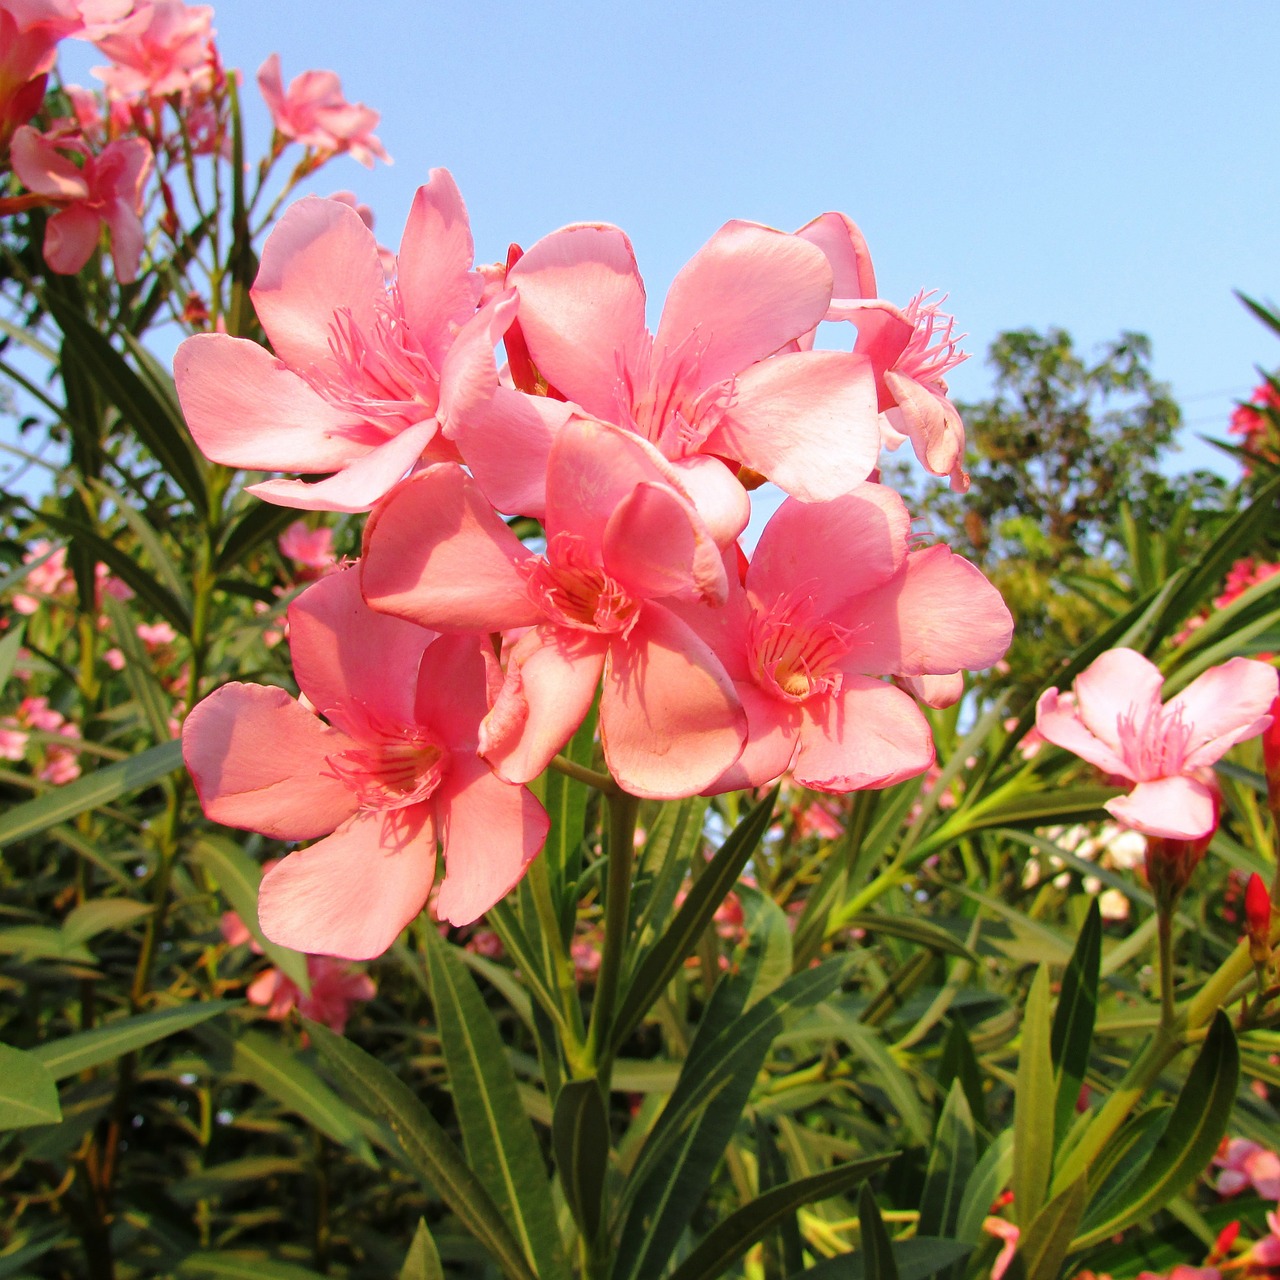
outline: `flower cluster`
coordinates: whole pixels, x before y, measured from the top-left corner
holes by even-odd
[[[369,513],[360,562],[313,582],[289,609],[290,646],[302,700],[260,685],[227,685],[195,709],[184,731],[186,758],[209,817],[291,841],[327,837],[289,855],[262,881],[261,922],[270,938],[301,950],[361,958],[382,952],[433,891],[437,841],[447,867],[434,910],[453,925],[470,923],[510,889],[541,845],[548,818],[526,787],[555,760],[598,697],[600,746],[612,778],[632,795],[662,799],[756,787],[790,772],[800,784],[830,793],[884,786],[927,770],[935,757],[929,725],[916,700],[943,707],[961,696],[964,673],[1000,659],[1013,627],[1003,601],[977,569],[942,545],[920,545],[901,497],[873,480],[882,438],[910,438],[925,465],[960,486],[963,433],[942,376],[958,358],[948,319],[923,298],[900,310],[878,300],[867,246],[849,219],[828,213],[793,234],[739,221],[723,226],[676,277],[654,334],[646,329],[644,289],[628,237],[612,225],[572,225],[477,271],[466,211],[450,174],[438,169],[416,194],[390,285],[372,231],[347,201],[306,198],[287,211],[265,245],[251,298],[273,349],[217,332],[188,339],[174,362],[179,396],[196,442],[211,459],[238,468],[326,477],[264,479],[250,491],[285,507]],[[739,541],[751,514],[750,490],[767,479],[787,493],[749,556]],[[817,350],[813,334],[825,320],[859,327],[852,350]]]

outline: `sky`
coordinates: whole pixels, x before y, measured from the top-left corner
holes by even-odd
[[[1070,5],[818,2],[488,3],[421,4],[403,0],[222,0],[214,15],[224,62],[245,72],[250,156],[265,150],[271,129],[252,76],[269,52],[281,53],[285,81],[311,67],[337,71],[349,96],[383,113],[378,133],[395,162],[368,172],[345,156],[332,161],[307,188],[322,194],[348,187],[375,210],[379,238],[394,249],[414,192],[435,165],[450,168],[468,205],[479,259],[493,261],[570,221],[613,221],[632,237],[655,315],[673,275],[723,221],[741,217],[792,230],[829,208],[848,212],[868,238],[882,296],[902,304],[923,287],[945,292],[973,358],[950,378],[956,399],[981,399],[991,388],[982,357],[995,334],[1010,328],[1064,326],[1086,353],[1126,329],[1150,335],[1156,375],[1170,383],[1186,414],[1187,432],[1223,436],[1232,406],[1256,384],[1255,366],[1280,366],[1280,345],[1239,303],[1232,290],[1280,303],[1280,146],[1273,78],[1280,5],[1076,1]],[[1209,448],[1191,445],[1173,465],[1234,467]]]

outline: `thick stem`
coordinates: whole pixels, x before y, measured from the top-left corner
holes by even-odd
[[[550,767],[572,779],[583,783],[611,798],[619,797],[625,795],[611,776],[581,765],[562,755],[558,754],[551,759]]]

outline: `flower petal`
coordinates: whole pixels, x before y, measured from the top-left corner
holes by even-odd
[[[910,696],[889,684],[861,676],[846,677],[839,692],[826,698],[814,698],[802,705],[805,716],[800,728],[799,749],[793,772],[797,782],[817,790],[839,792],[888,786],[924,772],[934,761],[935,751],[928,723]]]
[[[233,682],[220,688],[197,705],[183,725],[183,756],[206,815],[214,821],[285,840],[309,839],[330,832],[356,810],[356,797],[340,780],[328,773],[328,757],[349,745],[347,736],[329,727],[280,688]]]
[[[843,213],[829,212],[818,216],[794,234],[816,245],[826,254],[833,271],[833,299],[851,300],[877,297],[877,289],[871,257],[864,238],[858,227]]]
[[[422,911],[433,883],[436,859],[436,836],[429,803],[387,812],[360,812],[331,835],[308,848],[290,853],[264,876],[259,889],[259,921],[264,934],[275,943],[312,954],[335,955],[354,960],[371,959],[387,951],[404,927]]]
[[[1104,806],[1120,823],[1149,835],[1177,839],[1196,840],[1211,833],[1216,825],[1218,814],[1212,787],[1199,779],[1186,776],[1174,776],[1139,783],[1129,795],[1109,799]]]
[[[861,355],[815,350],[780,355],[752,366],[736,379],[735,392],[722,419],[705,444],[705,451],[738,459],[796,497],[809,502],[827,501],[849,492],[871,474],[879,456],[880,436],[871,366]]]
[[[1141,724],[1152,711],[1159,712],[1163,682],[1160,670],[1144,656],[1131,649],[1115,648],[1106,651],[1076,677],[1074,689],[1080,720],[1091,733],[1119,754],[1123,754],[1118,729],[1118,719],[1131,714]],[[1135,776],[1126,769],[1120,772],[1125,776]]]
[[[791,768],[796,754],[803,716],[800,707],[771,696],[750,681],[737,681],[735,689],[747,717],[747,741],[740,758],[703,793],[711,795],[767,785]]]
[[[519,881],[530,861],[542,848],[549,826],[549,816],[528,788],[500,780],[483,760],[458,756],[455,760],[436,797],[447,870],[435,906],[437,916],[456,925],[470,924],[506,895]]]
[[[746,719],[731,681],[710,648],[683,621],[657,604],[648,604],[641,610],[628,636],[613,638],[606,663],[600,715],[600,736],[610,771],[624,789],[634,795],[662,799],[694,795],[712,785],[737,759],[746,741]]]
[[[466,633],[435,638],[423,655],[410,689],[415,691],[414,718],[418,723],[429,725],[448,749],[459,756],[476,755],[481,722],[489,711],[488,688],[490,663],[497,664],[486,637]]]
[[[531,556],[486,500],[473,479],[454,464],[438,464],[419,473],[400,485],[372,514],[365,528],[362,579],[363,594],[372,607],[441,631],[500,631],[537,622],[541,615],[530,599],[517,566]]]
[[[1042,694],[1037,704],[1036,729],[1045,740],[1078,756],[1110,775],[1136,780],[1133,772],[1125,761],[1117,743],[1105,741],[1094,734],[1082,721],[1074,695],[1062,695],[1058,689],[1052,687]]]
[[[1165,717],[1180,716],[1192,729],[1185,766],[1189,768],[1211,765],[1232,746],[1257,734],[1267,727],[1270,708],[1277,695],[1278,679],[1276,669],[1261,661],[1238,657],[1204,672],[1165,706]]]

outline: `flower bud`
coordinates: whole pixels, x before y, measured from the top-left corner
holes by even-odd
[[[1199,838],[1191,839],[1148,835],[1145,858],[1145,869],[1150,886],[1161,909],[1171,909],[1186,887],[1196,867],[1202,859],[1218,825],[1221,802],[1215,790],[1214,797],[1214,819],[1211,829]]]
[[[1254,872],[1249,881],[1245,896],[1245,922],[1251,957],[1255,965],[1264,965],[1269,962],[1271,954],[1270,936],[1271,932],[1272,906],[1268,890],[1261,876]]]

